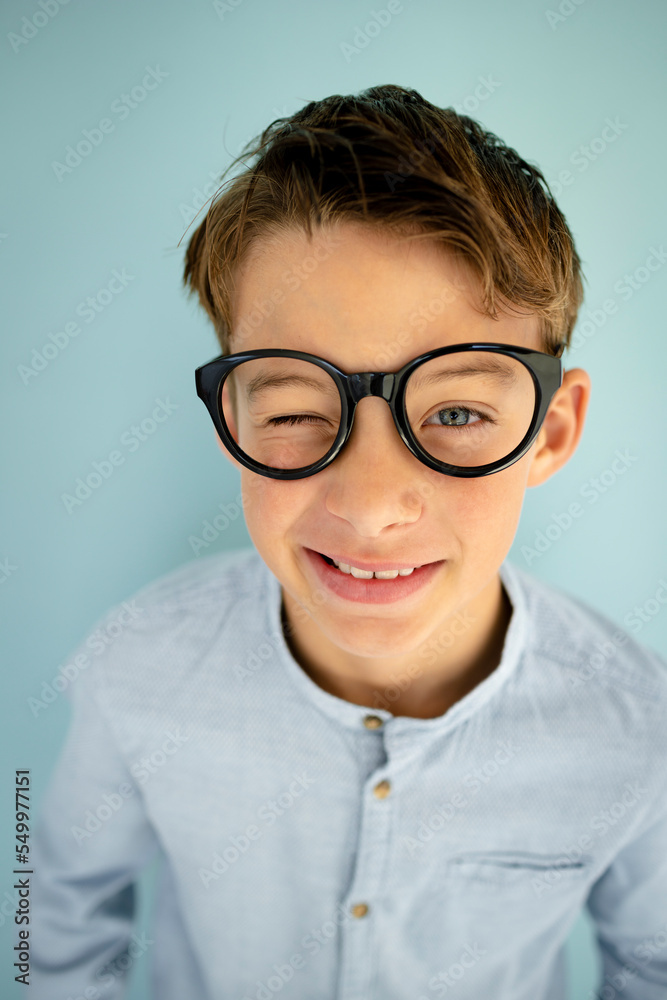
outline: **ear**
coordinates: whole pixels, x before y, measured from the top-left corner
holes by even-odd
[[[549,407],[542,427],[533,447],[533,456],[527,480],[527,487],[541,485],[568,461],[576,449],[582,434],[591,391],[591,380],[587,372],[579,367],[564,372],[562,385],[555,394]]]

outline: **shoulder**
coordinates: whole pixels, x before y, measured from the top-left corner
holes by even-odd
[[[537,656],[560,666],[569,673],[571,684],[595,676],[609,687],[630,692],[639,700],[667,705],[667,660],[645,644],[640,642],[618,623],[582,599],[536,577],[512,563],[504,562],[502,576],[519,590],[525,608],[529,649]]]
[[[246,690],[240,683],[238,667],[271,631],[271,603],[278,599],[280,587],[254,548],[197,558],[153,580],[110,609],[81,642],[69,689],[73,707],[80,720],[94,709],[108,728],[118,749],[129,760],[137,760],[147,748],[160,746],[167,732],[192,732],[207,726],[214,731],[226,713],[228,719]]]
[[[154,616],[165,616],[191,611],[199,611],[212,604],[219,609],[224,602],[235,602],[250,594],[257,594],[257,588],[265,578],[268,570],[255,549],[246,548],[207,556],[190,561],[153,580],[138,590],[128,598],[142,607],[142,612]]]
[[[268,616],[269,587],[272,576],[255,549],[241,549],[192,560],[149,582],[112,607],[98,620],[79,646],[78,652],[86,657],[87,674],[95,687],[111,685],[133,687],[142,678],[158,677],[164,682],[190,670],[214,643],[225,641],[232,645],[253,632],[257,635]]]

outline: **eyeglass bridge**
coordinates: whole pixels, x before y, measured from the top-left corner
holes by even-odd
[[[391,397],[396,377],[394,373],[371,372],[350,375],[348,383],[355,403],[366,396],[374,396],[382,398],[388,402]]]

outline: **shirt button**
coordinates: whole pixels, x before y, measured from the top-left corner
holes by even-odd
[[[375,796],[380,799],[386,798],[389,794],[391,790],[391,785],[390,781],[386,780],[382,780],[374,787],[373,791]]]
[[[371,729],[376,729],[380,728],[383,724],[382,718],[376,715],[370,714],[364,717],[363,722],[366,728]]]
[[[369,907],[363,903],[355,904],[351,909],[352,915],[357,918],[363,917],[368,913]]]

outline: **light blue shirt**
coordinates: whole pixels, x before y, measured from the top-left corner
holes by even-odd
[[[587,906],[600,939],[605,999],[664,1000],[667,996],[667,663],[602,615],[505,561],[500,574],[513,608],[499,666],[475,688],[437,718],[393,717],[389,708],[352,704],[321,689],[293,659],[281,630],[279,585],[255,551],[199,559],[154,582],[95,624],[107,641],[86,637],[71,658],[72,726],[43,807],[34,849],[31,1000],[114,1000],[122,995],[124,969],[139,960],[151,962],[155,1000],[431,1000],[562,1000],[567,996],[564,944],[581,907]],[[162,860],[155,924],[147,933],[133,926],[133,882],[156,852]]]

